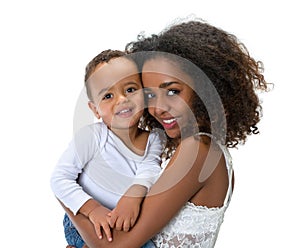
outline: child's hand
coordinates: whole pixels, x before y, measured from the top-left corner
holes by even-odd
[[[111,231],[108,220],[108,215],[110,212],[110,210],[102,206],[98,206],[89,213],[88,217],[90,220],[94,225],[95,230],[98,237],[101,239],[103,238],[102,232],[102,228],[103,230],[108,240],[108,241],[112,241],[112,236]]]
[[[112,210],[109,214],[110,217],[109,224],[111,228],[116,228],[116,230],[122,230],[126,232],[130,230],[131,227],[133,227],[136,221],[139,214],[141,201],[142,200],[137,197],[124,197],[123,195],[119,201],[115,209]]]

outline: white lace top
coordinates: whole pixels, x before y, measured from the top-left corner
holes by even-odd
[[[232,194],[232,162],[231,157],[226,147],[220,145],[225,157],[229,180],[229,184],[226,197],[222,207],[210,208],[203,206],[197,206],[190,202],[186,203],[179,212],[153,239],[153,241],[157,247],[164,248],[185,248],[189,247],[200,248],[210,248],[214,247],[219,231],[221,225]]]

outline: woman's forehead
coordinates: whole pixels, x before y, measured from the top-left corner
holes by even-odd
[[[147,83],[146,81],[151,78],[152,79],[148,81],[153,81],[154,78],[156,80],[154,81],[167,82],[178,81],[182,83],[184,83],[190,86],[192,86],[192,78],[186,73],[181,69],[179,63],[167,58],[161,57],[156,57],[148,60],[144,63],[142,70],[142,76],[144,83],[148,84]]]

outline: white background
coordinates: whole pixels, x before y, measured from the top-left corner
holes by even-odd
[[[299,131],[297,117],[299,113],[299,26],[299,10],[294,0],[276,1],[251,0],[203,1],[199,0],[169,1],[160,0],[142,1],[79,1],[55,0],[49,1],[13,0],[0,2],[0,77],[1,87],[0,91],[1,127],[0,131],[1,171],[0,185],[1,195],[1,244],[8,244],[8,247],[65,247],[62,225],[63,211],[54,197],[49,186],[50,174],[58,158],[72,137],[75,106],[83,86],[84,66],[100,51],[108,48],[123,49],[126,43],[136,39],[137,34],[143,30],[147,33],[157,33],[177,17],[184,17],[193,13],[212,24],[237,35],[241,41],[245,43],[253,57],[264,62],[266,79],[275,84],[274,91],[260,95],[263,101],[264,117],[260,124],[261,134],[251,137],[246,145],[232,152],[236,176],[235,191],[217,242],[216,248],[279,247],[299,247],[299,172],[298,147]]]

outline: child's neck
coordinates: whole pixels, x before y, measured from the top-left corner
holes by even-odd
[[[109,129],[115,134],[127,145],[129,143],[133,143],[138,136],[139,136],[140,132],[140,130],[135,126],[133,127],[121,129],[117,129],[111,128]]]
[[[136,126],[133,127],[125,129],[116,129],[110,128],[112,132],[118,136],[127,147],[135,153],[139,155],[143,155],[146,145],[148,137],[147,133],[140,129]]]

